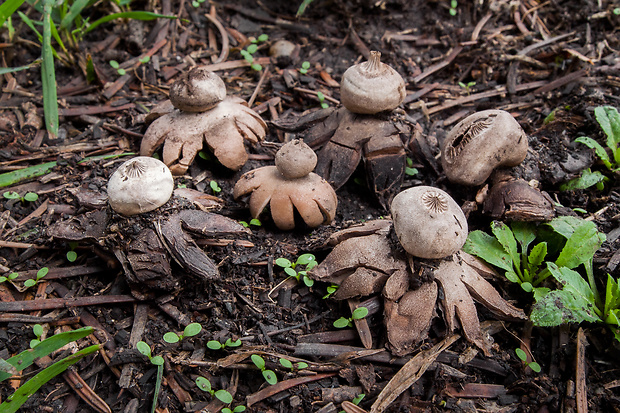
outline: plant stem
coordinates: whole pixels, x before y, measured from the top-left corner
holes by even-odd
[[[56,81],[55,77],[54,60],[51,42],[52,32],[50,16],[54,5],[54,0],[44,0],[43,9],[43,28],[42,51],[42,64],[41,69],[43,93],[44,113],[47,131],[50,139],[57,139],[59,123],[58,114],[57,91]]]

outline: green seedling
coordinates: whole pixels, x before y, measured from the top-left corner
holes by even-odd
[[[317,264],[314,254],[301,254],[295,262],[292,262],[285,258],[278,258],[275,260],[275,264],[283,268],[285,273],[291,278],[295,278],[298,282],[302,282],[309,287],[313,286],[314,281],[307,276],[307,271],[309,271],[317,265]],[[301,265],[305,266],[304,270],[296,270],[296,268]]]
[[[35,286],[38,282],[39,281],[48,274],[50,268],[46,267],[42,267],[42,268],[38,270],[37,274],[35,279],[28,279],[24,281],[24,287],[29,288]]]
[[[457,12],[458,2],[457,0],[451,0],[450,4],[449,13],[452,16],[456,16]]]
[[[161,389],[161,385],[163,377],[164,360],[162,356],[152,356],[151,349],[149,345],[143,341],[139,341],[136,345],[136,347],[140,353],[147,357],[152,364],[157,367],[156,379],[152,406],[151,413],[154,413],[157,405],[158,396]]]
[[[118,74],[122,76],[126,74],[126,70],[120,67],[120,64],[115,60],[110,60],[109,62],[110,66],[116,70]]]
[[[331,285],[327,287],[326,292],[327,290],[327,294],[321,298],[326,299],[327,299],[330,297],[338,290],[339,286],[340,285],[335,284],[331,284]]]
[[[249,223],[245,221],[239,221],[240,224],[247,228],[251,226],[258,226],[258,227],[262,226],[262,224],[260,220],[256,218],[254,218],[250,220]]]
[[[7,191],[3,193],[3,197],[7,199],[20,199],[21,203],[30,202],[34,202],[39,199],[38,198],[38,194],[31,192],[26,193],[23,197],[18,194],[17,192],[13,191]]]
[[[329,104],[325,101],[325,96],[322,92],[318,91],[317,93],[317,97],[320,103],[320,106],[324,109],[325,109],[329,108]]]
[[[206,0],[196,0],[192,1],[192,6],[196,8],[200,7]]]
[[[515,352],[518,358],[524,363],[525,367],[529,367],[533,372],[540,373],[541,371],[541,367],[538,363],[534,361],[530,362],[527,361],[527,355],[525,351],[520,348],[516,348]]]
[[[311,66],[310,62],[306,61],[305,60],[302,64],[300,69],[298,69],[299,72],[304,75],[307,74]]]
[[[77,242],[70,242],[69,245],[70,249],[71,250],[66,253],[66,257],[68,261],[72,263],[76,261],[78,256],[76,251],[75,253],[75,248],[77,248],[78,244]]]
[[[187,337],[195,336],[201,332],[202,326],[198,323],[189,323],[184,329],[183,333],[179,335],[173,332],[168,332],[163,335],[163,340],[168,343],[172,344],[177,343]]]
[[[270,370],[266,368],[266,364],[264,358],[254,353],[251,357],[252,362],[254,363],[256,367],[260,369],[265,380],[268,384],[273,385],[277,383],[277,377],[274,371]]]
[[[36,359],[47,356],[64,346],[87,336],[95,330],[91,326],[57,334],[42,341],[33,348],[24,351],[6,360],[0,359],[0,382],[9,379],[33,364]],[[92,345],[56,362],[39,372],[24,383],[0,405],[0,411],[4,413],[16,413],[24,403],[42,386],[74,364],[91,354],[95,353],[101,349],[102,345]]]
[[[358,307],[352,312],[352,316],[348,318],[342,317],[333,322],[334,327],[339,328],[353,327],[354,320],[359,320],[365,318],[369,312],[368,308],[364,307]]]
[[[262,33],[258,38],[250,40],[251,44],[245,49],[240,51],[240,53],[245,60],[250,64],[252,69],[256,71],[261,71],[263,67],[259,64],[254,62],[254,55],[258,49],[258,44],[264,42],[268,41],[268,35]]]
[[[233,400],[233,396],[226,390],[216,390],[218,391],[213,390],[210,381],[204,377],[200,376],[194,380],[199,389],[210,394],[222,402],[226,404],[230,404]]]
[[[303,0],[299,7],[298,8],[296,15],[296,17],[301,17],[304,13],[309,5],[311,4],[313,0]]]
[[[216,181],[212,180],[209,183],[209,185],[215,195],[221,192],[222,190],[221,188]]]
[[[407,157],[406,160],[405,174],[409,176],[414,176],[418,174],[420,172],[415,168],[413,166],[413,160],[409,157]]]
[[[304,362],[298,362],[293,364],[290,360],[283,358],[279,358],[279,362],[284,368],[289,369],[293,372],[293,371],[300,370],[304,369],[308,367],[308,364]]]
[[[468,95],[471,93],[471,89],[476,85],[476,82],[475,81],[471,81],[467,83],[462,82],[458,82],[458,85],[465,90]]]
[[[43,328],[40,324],[37,324],[33,325],[33,333],[35,334],[36,338],[31,340],[29,346],[30,344],[30,348],[34,348],[37,345],[41,343],[41,338],[43,334]]]
[[[234,340],[234,341],[230,338],[229,338],[223,343],[222,343],[216,340],[211,340],[207,342],[207,347],[212,350],[219,350],[223,349],[227,347],[232,347],[232,348],[241,346],[242,343],[240,339]]]
[[[590,148],[595,150],[595,153],[608,170],[614,173],[620,172],[620,115],[615,107],[609,106],[603,106],[595,108],[594,112],[596,120],[606,136],[606,143],[607,149],[593,139],[585,136],[577,138],[576,142],[584,144]],[[605,178],[603,174],[594,172],[588,169],[582,173],[582,176],[570,181],[559,188],[563,190],[584,189],[596,185],[598,189],[603,189]],[[611,153],[610,157],[608,150]]]
[[[6,276],[0,276],[0,283],[6,282],[8,281],[12,281],[18,277],[18,273],[17,272],[13,272],[11,273],[10,273]]]

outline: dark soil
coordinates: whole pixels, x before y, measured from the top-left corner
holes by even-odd
[[[6,359],[29,347],[34,322],[44,325],[47,337],[64,330],[90,325],[99,331],[79,344],[105,343],[102,350],[73,367],[86,383],[73,389],[60,376],[45,384],[21,409],[30,412],[102,412],[86,402],[98,396],[113,412],[151,411],[156,370],[134,347],[140,339],[165,359],[164,378],[158,400],[158,412],[219,411],[223,406],[193,384],[197,376],[209,377],[214,389],[228,388],[234,396],[233,406],[252,404],[248,412],[337,412],[342,401],[366,394],[359,406],[369,412],[379,393],[407,360],[365,353],[354,329],[336,330],[332,321],[351,313],[347,304],[323,298],[328,285],[281,284],[287,276],[273,261],[312,252],[320,263],[329,252],[328,237],[339,229],[388,215],[368,188],[363,162],[338,192],[339,208],[333,223],[314,230],[279,231],[267,216],[245,236],[194,237],[219,267],[219,279],[201,280],[171,259],[173,279],[146,284],[128,281],[118,254],[142,230],[182,209],[196,209],[190,202],[175,198],[158,210],[129,219],[114,214],[105,201],[106,181],[125,158],[79,162],[83,157],[138,152],[148,110],[167,97],[168,88],[179,74],[196,64],[211,65],[220,54],[222,43],[217,27],[204,16],[210,9],[228,33],[230,66],[212,66],[226,83],[228,94],[250,100],[267,123],[318,109],[317,90],[337,101],[342,73],[376,49],[407,81],[407,99],[394,115],[413,132],[403,137],[408,156],[419,173],[405,177],[402,188],[423,184],[443,188],[467,209],[470,228],[488,230],[491,219],[476,202],[477,189],[451,184],[442,172],[438,148],[449,130],[462,118],[481,109],[504,109],[514,115],[529,137],[530,156],[518,173],[528,181],[533,181],[555,201],[557,215],[576,214],[593,221],[608,238],[594,259],[596,277],[619,276],[620,197],[617,177],[596,162],[591,150],[574,142],[578,136],[589,136],[604,145],[605,138],[592,113],[600,105],[620,106],[620,17],[609,0],[460,2],[453,17],[448,1],[364,0],[314,1],[300,19],[294,18],[299,1],[203,3],[196,9],[188,2],[156,2],[156,11],[181,17],[177,20],[115,22],[101,25],[66,53],[60,50],[56,70],[61,117],[59,137],[49,137],[43,123],[40,72],[34,69],[3,75],[0,103],[0,173],[57,160],[49,174],[5,188],[19,193],[38,192],[38,201],[3,200],[0,204],[0,273],[19,272],[16,282],[0,284],[1,305],[9,305],[0,314],[0,357]],[[620,412],[620,346],[607,328],[593,324],[540,328],[524,323],[506,322],[494,330],[492,356],[488,358],[462,338],[440,356],[413,386],[401,394],[389,407],[388,412],[453,411]],[[279,142],[296,137],[270,126],[265,144],[250,148],[250,160],[239,173],[229,171],[214,160],[197,159],[185,175],[174,179],[176,184],[213,194],[208,182],[215,180],[221,188],[219,214],[237,220],[251,220],[245,205],[232,198],[233,186],[243,172],[272,163]],[[28,27],[15,16],[13,37],[3,28],[0,52],[5,67],[25,66],[40,56],[39,44]],[[73,243],[50,237],[49,227],[97,210],[108,210],[111,217],[105,235]],[[300,46],[289,60],[278,64],[264,59],[260,73],[245,65],[239,51],[262,33],[270,37],[253,56],[266,59],[270,43],[284,38]],[[604,189],[560,191],[558,186],[590,167],[610,177]],[[503,296],[528,313],[533,298],[500,276],[493,282]],[[375,349],[383,349],[386,342],[379,297],[366,303],[373,310],[368,318]],[[263,397],[260,391],[269,387],[248,356],[260,353],[278,376],[278,393]],[[161,337],[168,331],[180,333],[190,321],[202,324],[202,332],[177,344],[166,344]],[[436,318],[419,350],[430,348],[449,334],[441,318]],[[533,373],[514,355],[515,348],[529,347],[543,372]],[[21,292],[17,288],[44,266],[51,272],[34,287]],[[310,368],[292,372],[278,364],[279,358],[308,360]],[[115,10],[105,2],[82,12],[92,21]],[[215,351],[205,347],[209,340],[223,341],[241,339],[243,345]],[[0,383],[0,399],[5,400],[20,384],[19,379]],[[111,59],[131,66],[123,77],[108,65]],[[87,59],[92,58],[95,78],[86,82]],[[153,9],[151,3],[133,2],[132,10]],[[305,76],[296,71],[305,60],[312,65]],[[494,315],[480,307],[480,319],[492,321]],[[137,57],[150,51],[150,62],[138,65]],[[339,345],[355,346],[354,352],[336,353]],[[78,260],[69,263],[64,255],[74,248]],[[25,302],[53,303],[48,306],[27,307]],[[578,340],[585,347],[585,358],[578,356]],[[72,299],[96,300],[76,307]],[[32,367],[24,372],[23,380],[39,371]],[[24,6],[35,21],[40,14]],[[286,380],[308,379],[300,384]]]

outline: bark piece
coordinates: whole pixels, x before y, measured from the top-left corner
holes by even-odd
[[[75,216],[65,221],[61,221],[51,225],[47,230],[48,235],[55,238],[71,241],[97,241],[103,238],[107,234],[106,230],[109,216],[105,209],[91,211],[79,216]]]
[[[555,214],[555,210],[551,198],[546,194],[531,186],[524,179],[511,179],[498,182],[492,186],[483,204],[483,212],[496,219],[504,219],[514,221],[548,221],[554,218]]]

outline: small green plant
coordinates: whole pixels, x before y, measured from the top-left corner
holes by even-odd
[[[298,18],[302,16],[307,8],[312,2],[314,0],[303,0],[301,4],[299,6],[296,15]]]
[[[317,97],[320,103],[320,106],[324,109],[325,109],[329,108],[329,104],[325,101],[325,96],[322,92],[318,91],[317,93]]]
[[[37,324],[33,325],[33,333],[35,334],[36,338],[31,340],[29,346],[30,344],[30,348],[34,348],[37,345],[41,343],[41,338],[43,334],[43,328],[40,324]]]
[[[0,382],[8,379],[32,365],[36,359],[47,356],[64,346],[87,336],[95,330],[91,326],[80,329],[59,333],[42,341],[32,348],[26,350],[6,360],[0,359]],[[92,345],[54,363],[36,374],[14,391],[0,406],[0,411],[4,413],[16,413],[20,408],[38,389],[60,373],[64,372],[67,368],[83,359],[83,358],[100,350],[101,345]]]
[[[308,364],[304,362],[298,362],[293,364],[290,360],[283,358],[279,358],[279,362],[283,367],[292,370],[290,371],[300,370],[304,369],[308,367]]]
[[[262,66],[254,61],[254,55],[258,49],[258,44],[264,42],[268,40],[268,34],[261,34],[258,38],[250,40],[251,44],[245,49],[240,51],[240,53],[245,60],[250,64],[252,69],[256,71],[262,71]]]
[[[76,261],[78,256],[76,250],[75,252],[75,248],[77,248],[78,244],[77,242],[70,242],[69,245],[70,249],[71,250],[66,253],[66,257],[68,261],[72,263]]]
[[[529,367],[533,372],[540,373],[541,371],[541,367],[538,363],[534,361],[530,362],[527,362],[527,355],[525,351],[520,348],[516,348],[515,352],[518,358],[524,363],[525,367]]]
[[[12,272],[5,276],[0,276],[0,283],[6,282],[8,281],[12,281],[18,277],[18,273],[16,272]]]
[[[136,345],[136,347],[140,353],[147,357],[152,364],[157,367],[156,379],[152,406],[151,413],[154,413],[157,405],[158,396],[161,389],[161,385],[163,377],[164,360],[162,356],[152,356],[151,349],[149,345],[143,341],[139,341]]]
[[[192,6],[196,8],[200,7],[206,0],[193,0],[192,2]]]
[[[230,404],[233,400],[233,396],[226,390],[216,390],[218,391],[213,390],[210,381],[204,377],[200,376],[194,380],[199,389],[210,394],[222,402],[226,404]]]
[[[357,406],[362,401],[365,396],[365,394],[361,393],[363,394],[360,394],[353,399],[351,400],[351,404],[352,403]],[[346,411],[342,410],[337,413],[346,413],[344,412]]]
[[[458,2],[457,0],[451,0],[450,3],[449,14],[452,16],[456,16],[457,12]]]
[[[246,409],[246,407],[242,405],[237,405],[239,406],[235,406],[232,410],[230,408],[226,407],[221,410],[222,413],[237,413],[244,412]]]
[[[277,377],[274,371],[267,369],[265,361],[263,357],[254,353],[251,357],[252,362],[254,363],[256,367],[260,369],[265,380],[268,384],[273,385],[277,383]]]
[[[223,343],[222,343],[216,340],[211,340],[206,343],[207,347],[212,350],[218,350],[223,349],[227,347],[232,347],[232,348],[241,346],[242,343],[240,339],[234,340],[234,341],[230,338],[229,338]]]
[[[310,62],[306,61],[305,60],[302,64],[300,69],[298,69],[299,72],[304,75],[307,74],[311,66]]]
[[[620,115],[615,107],[609,106],[601,106],[594,109],[594,112],[596,120],[606,136],[606,144],[607,148],[611,153],[611,157],[604,147],[595,140],[585,136],[577,138],[576,142],[584,144],[590,148],[595,150],[596,154],[608,170],[614,173],[620,172]],[[593,172],[589,169],[583,171],[581,176],[570,181],[560,187],[561,190],[584,189],[596,185],[599,190],[603,189],[606,178],[603,174],[597,171]]]
[[[110,60],[109,62],[110,66],[116,70],[118,74],[122,76],[126,74],[126,70],[120,67],[120,64],[115,60]]]
[[[278,258],[275,260],[275,264],[283,268],[285,273],[291,278],[295,278],[298,282],[302,282],[309,287],[313,286],[314,281],[307,276],[307,271],[309,271],[317,265],[317,264],[314,254],[301,254],[295,262],[292,262],[285,258]],[[305,266],[305,270],[295,270],[299,265]]]
[[[189,323],[184,329],[183,333],[179,335],[173,332],[168,332],[163,335],[163,340],[168,343],[172,344],[177,343],[187,337],[195,336],[201,332],[202,328],[201,324],[197,323]]]
[[[18,194],[17,192],[13,191],[7,191],[3,193],[3,197],[7,199],[20,199],[22,203],[29,202],[33,202],[37,200],[38,200],[38,194],[31,192],[26,193],[23,197]]]
[[[468,96],[471,92],[471,90],[476,84],[476,82],[475,81],[471,81],[467,83],[461,82],[459,80],[458,84],[461,88],[465,89],[465,90]]]
[[[221,192],[222,190],[221,188],[216,181],[212,180],[209,183],[209,185],[215,195]]]
[[[240,224],[247,228],[251,226],[258,226],[258,227],[262,226],[262,224],[260,220],[256,218],[254,218],[250,220],[249,223],[245,221],[239,221]]]
[[[333,322],[334,327],[339,328],[353,327],[353,321],[362,319],[367,316],[369,312],[368,308],[364,307],[357,307],[352,313],[351,317],[348,318],[342,317]]]
[[[50,268],[46,267],[41,267],[43,268],[39,269],[36,275],[36,278],[32,279],[28,279],[24,281],[24,287],[29,288],[35,286],[38,282],[39,281],[48,274]]]
[[[418,169],[413,167],[413,160],[409,157],[406,158],[405,174],[409,176],[414,176],[418,174],[420,172],[417,170]]]
[[[338,290],[339,286],[340,285],[334,284],[332,284],[326,288],[327,294],[322,297],[323,299],[327,299],[330,297]]]

